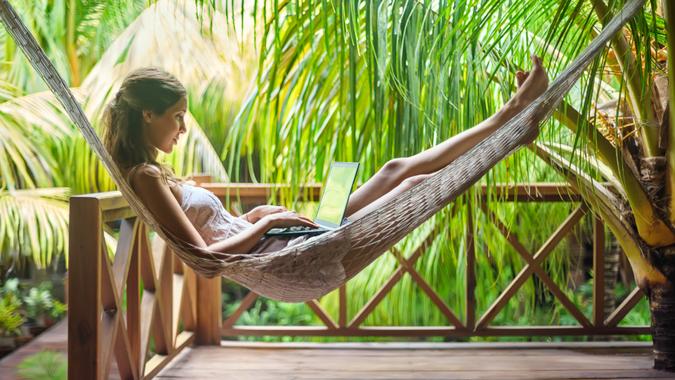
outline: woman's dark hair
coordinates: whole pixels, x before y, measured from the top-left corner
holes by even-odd
[[[162,179],[175,179],[170,168],[156,161],[157,149],[146,140],[144,131],[145,125],[142,118],[142,111],[149,110],[160,115],[181,99],[186,97],[187,92],[183,85],[171,74],[159,68],[153,67],[145,67],[134,70],[124,80],[114,99],[108,105],[103,115],[104,134],[103,141],[108,151],[121,169],[127,169],[142,163],[152,164],[158,167],[162,173]]]

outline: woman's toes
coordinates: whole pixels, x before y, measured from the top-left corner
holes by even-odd
[[[529,76],[530,72],[524,72],[519,70],[516,74],[517,86],[520,87],[522,86]]]
[[[521,71],[517,71],[516,74],[517,86],[520,87],[523,83],[525,79],[525,74]]]

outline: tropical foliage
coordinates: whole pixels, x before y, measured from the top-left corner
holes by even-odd
[[[495,112],[513,90],[513,71],[527,66],[527,57],[532,51],[543,57],[553,77],[579,53],[625,1],[582,0],[570,1],[393,1],[286,1],[259,16],[266,26],[257,86],[239,115],[226,150],[230,171],[244,153],[252,164],[255,157],[263,181],[288,182],[321,179],[327,164],[334,159],[358,160],[363,163],[362,181],[389,158],[415,153],[471,126]],[[611,44],[567,98],[536,144],[535,153],[577,188],[618,239],[633,268],[638,283],[647,294],[673,297],[675,225],[672,132],[666,114],[668,99],[667,67],[667,43],[673,41],[674,12],[670,3],[651,1]],[[547,172],[529,151],[504,162],[483,179],[485,183],[508,180],[536,180]],[[264,137],[272,135],[279,136],[271,145]]]
[[[211,141],[222,141],[235,110],[252,73],[253,52],[239,50],[240,42],[253,37],[246,34],[229,32],[224,22],[212,28],[192,3],[165,1],[150,5],[142,1],[105,2],[73,1],[41,2],[17,1],[15,6],[63,76],[69,81],[96,127],[105,106],[128,72],[143,65],[157,65],[171,71],[187,86],[191,95],[190,110],[195,114],[187,116],[188,132],[174,153],[165,158],[179,175],[207,172],[216,180],[227,180],[227,175]],[[0,258],[5,268],[24,263],[27,256],[39,267],[57,264],[55,257],[67,251],[67,196],[114,189],[114,185],[84,140],[3,29],[0,38],[3,65],[8,69],[0,71],[0,83],[6,84],[6,101],[0,103],[0,128],[3,138],[0,144],[0,212],[3,217],[0,227]],[[199,124],[206,123],[219,127],[209,128],[211,135],[207,136]],[[64,24],[46,22],[73,16]],[[69,36],[65,47],[59,37]]]
[[[327,0],[255,1],[242,11],[234,1],[211,2],[193,1],[158,1],[143,11],[144,1],[126,1],[94,6],[85,1],[15,2],[52,59],[85,103],[87,113],[94,121],[127,72],[138,65],[159,65],[175,73],[190,89],[191,135],[174,155],[166,158],[180,175],[203,170],[221,179],[292,184],[290,192],[278,200],[293,208],[306,207],[294,202],[299,183],[322,182],[331,160],[360,161],[360,184],[391,158],[412,155],[482,121],[497,110],[515,90],[515,69],[528,69],[530,52],[543,56],[551,78],[569,64],[624,1],[581,0],[345,1]],[[536,150],[522,151],[500,164],[484,178],[483,184],[569,180],[580,188],[616,234],[638,272],[657,278],[660,272],[645,256],[645,248],[668,245],[670,221],[661,217],[660,207],[635,171],[642,162],[635,157],[664,155],[653,132],[643,132],[663,119],[662,91],[655,91],[653,75],[665,70],[666,25],[660,5],[652,1],[576,86],[554,120],[545,124]],[[24,241],[50,244],[54,250],[39,249],[38,256],[64,248],[65,229],[53,233],[56,211],[43,217],[20,210],[18,191],[49,187],[68,187],[72,194],[113,189],[109,178],[7,36],[0,33],[3,69],[0,77],[0,130],[13,138],[0,140],[0,186],[7,189],[2,212],[29,225],[19,232],[0,228],[3,259],[16,258]],[[468,209],[476,209],[475,196],[467,193],[454,212],[445,209],[398,246],[408,253],[432,227],[441,231],[428,253],[415,265],[455,311],[464,307],[465,227]],[[476,212],[478,310],[484,310],[524,264],[481,213]],[[534,251],[570,211],[570,205],[526,205],[491,202],[489,206]],[[403,280],[370,318],[366,324],[435,324],[444,320],[408,278]],[[350,283],[348,298],[352,315],[391,274],[397,265],[395,258],[385,255]],[[553,308],[546,322],[565,323],[564,311],[542,299],[542,285],[531,281],[503,313],[531,321],[535,307]],[[570,257],[565,247],[558,247],[545,266],[556,282],[566,284]],[[606,204],[616,204],[634,212],[634,220],[608,213]],[[335,294],[323,299],[324,306],[335,314]],[[606,181],[614,185],[614,193],[603,186]],[[49,264],[47,255],[35,262]],[[42,214],[52,209],[36,207]]]

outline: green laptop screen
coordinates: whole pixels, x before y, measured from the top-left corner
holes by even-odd
[[[331,170],[327,179],[325,188],[315,219],[331,223],[340,226],[345,208],[349,197],[357,169],[355,166],[344,166],[334,165]]]

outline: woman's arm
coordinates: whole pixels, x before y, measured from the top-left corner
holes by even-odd
[[[153,166],[146,165],[138,169],[132,179],[131,186],[144,204],[153,214],[159,223],[179,240],[193,246],[223,253],[245,254],[250,251],[270,228],[298,225],[317,226],[312,221],[293,212],[284,212],[265,215],[253,225],[240,233],[226,239],[207,245],[185,214],[166,183],[160,179],[160,170]],[[207,252],[201,252],[197,249],[194,254],[209,256]]]
[[[164,228],[179,240],[193,246],[219,252],[241,254],[246,253],[253,247],[269,228],[269,223],[258,223],[236,235],[210,245],[206,243],[187,217],[172,193],[168,185],[161,180],[159,169],[153,166],[146,165],[138,169],[132,179],[132,187],[142,201]],[[200,252],[197,248],[194,253],[208,255],[204,252]]]
[[[257,223],[235,235],[223,240],[215,242],[208,246],[208,250],[224,253],[248,253],[272,226],[269,220],[262,220]]]

